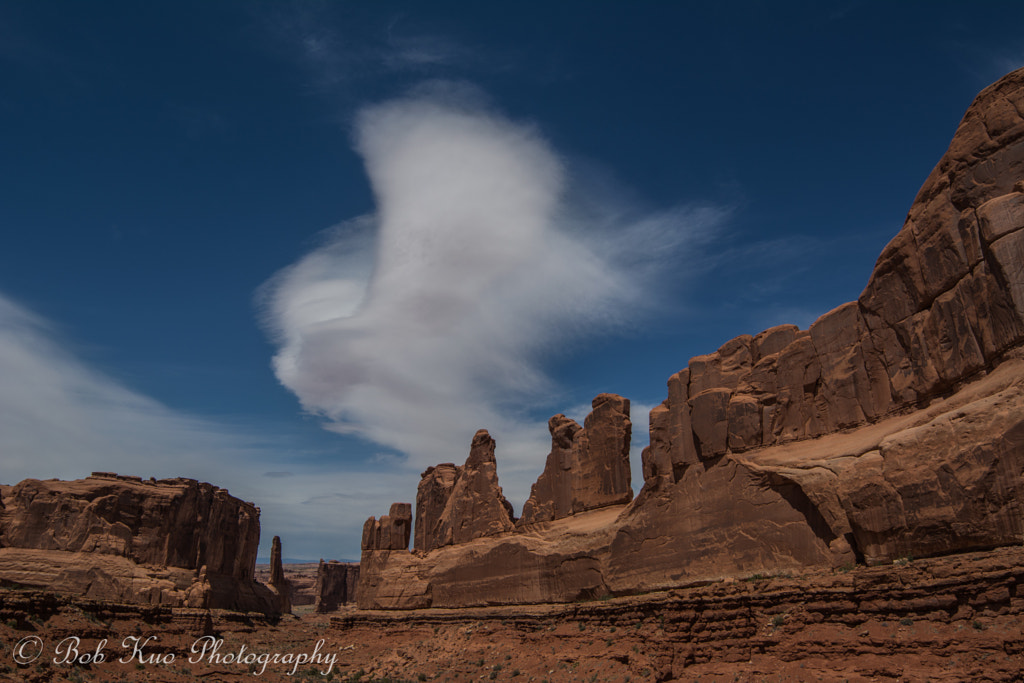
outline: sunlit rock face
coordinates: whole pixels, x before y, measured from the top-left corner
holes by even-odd
[[[561,519],[576,513],[629,502],[633,496],[630,480],[629,449],[632,425],[629,418],[630,401],[614,394],[600,394],[592,401],[592,412],[585,418],[585,428],[561,414],[553,416],[549,421],[552,444],[543,472],[533,486],[518,526]]]
[[[275,593],[253,579],[260,532],[258,508],[211,484],[181,478],[157,480],[95,472],[89,478],[74,481],[26,480],[14,486],[0,487],[4,506],[0,514],[0,580],[103,600],[206,607],[278,613],[283,606]]]

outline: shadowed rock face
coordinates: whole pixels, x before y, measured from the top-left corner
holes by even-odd
[[[290,582],[285,578],[283,569],[281,540],[279,536],[274,536],[272,540],[269,585],[270,589],[277,594],[279,609],[281,613],[291,613],[293,588]]]
[[[451,526],[445,519],[445,511],[462,468],[450,463],[445,463],[427,469],[423,474],[417,491],[414,550],[427,551],[452,543]]]
[[[356,603],[357,598],[357,589],[359,574],[359,563],[325,562],[321,560],[318,567],[315,588],[316,597],[315,602],[315,609],[318,614],[337,610],[342,604]]]
[[[807,331],[788,324],[730,340],[713,353],[695,357],[668,381],[668,397],[650,413],[650,445],[643,453],[644,487],[631,503],[627,472],[603,467],[629,451],[628,401],[599,397],[583,428],[559,415],[549,422],[553,446],[517,529],[444,545],[425,553],[365,554],[359,606],[396,608],[566,601],[671,587],[690,580],[812,565],[837,566],[854,561],[877,564],[899,559],[1019,544],[1024,530],[1024,68],[984,90],[967,111],[948,150],[918,193],[902,228],[883,251],[861,297],[821,316]]]
[[[578,460],[574,447],[575,438],[582,430],[579,424],[563,415],[558,414],[549,419],[548,426],[552,441],[551,450],[548,454],[543,472],[531,488],[531,495],[524,505],[522,517],[517,522],[518,526],[564,518],[572,514],[574,482]]]
[[[226,490],[190,479],[147,480],[96,472],[87,479],[67,482],[27,480],[3,490],[3,509],[0,515],[0,579],[103,599],[277,612],[274,596],[253,580],[260,529],[258,508],[229,495]]]
[[[270,581],[271,585],[283,585],[285,581],[284,576],[282,558],[281,540],[279,536],[274,536],[272,541],[271,558],[270,562],[271,566]]]

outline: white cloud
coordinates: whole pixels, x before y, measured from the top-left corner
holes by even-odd
[[[81,478],[96,470],[159,478],[184,476],[211,482],[261,507],[262,545],[267,555],[271,536],[281,535],[288,557],[358,557],[362,520],[381,509],[386,510],[396,493],[416,484],[405,472],[344,472],[340,463],[314,466],[284,461],[282,454],[296,451],[286,437],[264,433],[249,426],[226,424],[177,412],[94,369],[66,349],[54,324],[0,293],[0,471],[0,483],[12,484],[27,478]],[[349,493],[343,502],[333,498],[342,488]]]
[[[161,455],[181,457],[176,466],[188,468],[193,448],[214,445],[220,449],[230,444],[223,434],[208,429],[201,421],[178,415],[156,402],[131,390],[80,363],[55,340],[55,329],[49,322],[0,294],[0,377],[0,447],[3,453],[2,477],[9,483],[30,476],[83,476],[92,469],[120,469],[124,472],[137,472],[140,459],[155,468],[138,474],[167,476],[180,474],[160,465]]]
[[[542,465],[550,441],[543,421],[529,416],[523,406],[553,406],[551,396],[559,391],[542,369],[542,362],[565,345],[623,329],[650,308],[658,275],[679,263],[680,252],[722,221],[722,210],[694,207],[643,215],[605,197],[596,200],[578,186],[566,191],[572,174],[535,128],[511,122],[480,105],[480,96],[436,83],[405,98],[365,109],[356,117],[356,147],[364,160],[377,202],[377,213],[336,227],[324,245],[278,275],[264,289],[262,299],[267,322],[280,348],[273,361],[277,376],[310,413],[325,417],[327,428],[357,435],[408,455],[408,467],[420,468],[443,461],[463,461],[476,428],[487,428],[497,440],[499,466],[508,496],[521,502]]]

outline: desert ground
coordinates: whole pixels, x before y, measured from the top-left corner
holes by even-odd
[[[1024,598],[1016,591],[1024,577],[1024,547],[920,560],[905,558],[891,565],[717,579],[669,591],[568,604],[394,612],[353,610],[318,615],[307,605],[274,622],[256,614],[104,604],[35,591],[5,590],[0,611],[0,681],[481,681],[791,681],[1016,681],[1024,670]]]

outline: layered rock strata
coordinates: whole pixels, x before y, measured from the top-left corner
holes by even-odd
[[[552,451],[514,533],[495,526],[487,533],[431,545],[430,525],[416,555],[402,549],[365,553],[360,606],[396,608],[566,601],[668,587],[696,578],[817,565],[871,564],[1020,543],[1024,528],[1024,197],[1024,70],[1018,70],[982,92],[969,108],[949,148],[918,194],[901,230],[884,249],[860,298],[821,316],[805,331],[789,324],[728,341],[714,353],[694,358],[668,381],[668,398],[650,414],[650,445],[643,453],[644,486],[634,501],[595,494],[621,490],[620,474],[595,475],[576,447],[603,429],[600,447],[586,452],[616,452],[630,432],[613,426],[614,404],[582,429],[559,415],[551,420]],[[576,505],[576,490],[586,490],[599,505]],[[444,476],[425,486],[433,497],[444,488]],[[453,485],[445,506],[462,496]]]
[[[259,536],[259,508],[233,497],[224,489],[190,479],[145,480],[108,473],[96,473],[78,481],[28,480],[2,490],[3,508],[0,512],[0,581],[76,594],[93,599],[278,613],[279,607],[273,593],[253,579]]]
[[[494,662],[540,680],[654,680],[665,681],[789,679],[799,681],[825,681],[882,679],[1019,681],[1024,661],[1024,634],[1018,626],[1024,613],[1024,549],[1013,547],[987,552],[916,560],[886,566],[755,574],[682,586],[673,590],[570,604],[420,610],[409,612],[353,611],[330,619],[332,628],[347,642],[377,642],[352,663],[374,676],[413,680],[419,674],[468,680],[487,677]]]

